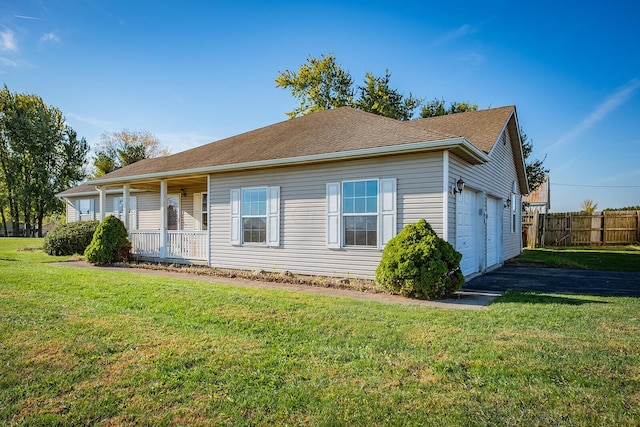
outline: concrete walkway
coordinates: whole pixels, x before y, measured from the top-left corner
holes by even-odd
[[[640,273],[551,268],[513,264],[506,264],[501,268],[465,283],[462,290],[471,291],[475,289],[490,290],[500,292],[510,290],[527,291],[545,293],[561,293],[606,296],[621,296],[640,297]]]
[[[193,280],[205,282],[238,286],[301,292],[310,294],[348,298],[385,303],[412,305],[419,305],[427,307],[437,307],[441,308],[474,310],[483,309],[501,295],[501,291],[468,290],[464,289],[456,294],[451,298],[433,301],[419,300],[382,293],[369,293],[353,290],[338,289],[285,283],[260,281],[237,278],[198,275],[185,272],[175,272],[137,268],[107,267],[96,267],[84,261],[69,261],[55,264],[64,267],[92,268],[113,271],[124,271],[135,274],[166,277],[184,280]]]

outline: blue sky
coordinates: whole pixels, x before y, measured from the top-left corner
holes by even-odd
[[[534,158],[546,157],[545,165],[551,170],[553,211],[579,210],[584,198],[592,198],[600,208],[640,205],[640,4],[633,1],[590,1],[520,2],[487,0],[482,2],[379,2],[375,1],[297,2],[185,1],[181,2],[33,0],[0,1],[0,80],[14,92],[34,93],[62,110],[69,124],[93,146],[105,130],[144,129],[154,133],[173,153],[284,120],[297,103],[287,92],[275,87],[274,79],[280,70],[296,69],[310,56],[332,53],[359,84],[367,71],[381,76],[389,68],[392,88],[421,97],[475,102],[482,108],[516,104],[520,123],[534,144]]]

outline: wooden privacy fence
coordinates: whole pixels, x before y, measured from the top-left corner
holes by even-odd
[[[605,211],[592,213],[580,212],[554,213],[543,214],[536,212],[523,213],[523,245],[530,248],[550,246],[634,244],[640,241],[640,211]]]

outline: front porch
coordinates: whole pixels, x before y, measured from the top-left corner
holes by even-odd
[[[190,176],[176,178],[133,182],[120,185],[97,187],[99,193],[98,206],[101,219],[110,213],[116,215],[123,221],[128,232],[134,258],[141,260],[176,263],[209,264],[209,232],[208,228],[209,208],[209,181],[207,176]],[[114,195],[107,201],[107,191]],[[112,213],[109,208],[112,202],[114,207]]]

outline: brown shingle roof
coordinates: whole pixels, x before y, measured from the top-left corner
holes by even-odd
[[[464,137],[484,152],[488,153],[496,142],[513,111],[515,106],[506,106],[498,108],[446,115],[405,122],[404,123],[412,127]]]
[[[343,152],[365,149],[392,146],[416,142],[440,141],[456,137],[443,132],[405,126],[398,121],[347,107],[340,107],[281,122],[169,156],[144,160],[115,171],[100,178],[107,179],[212,167]]]
[[[96,190],[93,183],[122,182],[134,177],[152,177],[198,171],[238,167],[260,162],[270,163],[288,159],[296,159],[344,153],[361,150],[374,150],[414,143],[433,143],[433,150],[441,146],[436,141],[457,146],[454,152],[472,163],[483,162],[481,151],[488,153],[516,108],[509,106],[499,108],[403,122],[346,107],[314,113],[306,116],[281,122],[165,157],[146,159],[59,194],[63,197]],[[472,144],[462,144],[461,136]]]

